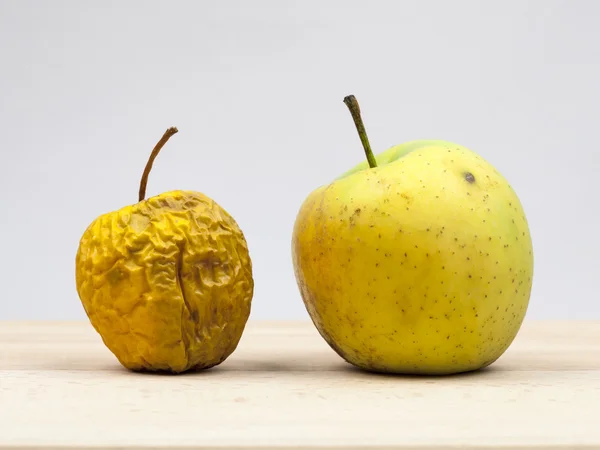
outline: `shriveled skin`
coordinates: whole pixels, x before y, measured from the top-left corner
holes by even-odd
[[[251,260],[244,236],[234,219],[215,202],[201,193],[188,191],[170,191],[104,215],[93,221],[81,238],[76,258],[76,283],[79,296],[91,323],[109,349],[126,368],[134,370],[181,372],[196,368],[207,368],[220,364],[235,350],[249,317],[254,287]]]
[[[428,374],[450,374],[482,368],[498,359],[516,337],[528,306],[533,277],[533,252],[528,226],[520,201],[506,180],[485,160],[462,146],[442,141],[416,141],[389,149],[377,157],[379,167],[371,169],[364,163],[337,180],[312,192],[301,207],[294,227],[292,249],[294,269],[302,297],[315,326],[332,348],[348,362],[368,370],[384,372]]]

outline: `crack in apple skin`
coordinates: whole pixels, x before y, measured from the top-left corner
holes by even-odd
[[[449,374],[481,369],[499,359],[515,338],[527,311],[533,279],[533,249],[527,221],[517,195],[499,172],[480,156],[459,145],[443,141],[416,141],[391,148],[376,157],[379,166],[371,169],[365,164],[357,166],[333,182],[312,192],[300,208],[294,226],[292,242],[292,260],[299,291],[312,321],[323,338],[344,360],[363,369],[377,372],[423,374]]]

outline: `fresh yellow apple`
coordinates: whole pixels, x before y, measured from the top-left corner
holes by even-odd
[[[411,374],[449,374],[475,370],[488,366],[502,355],[516,337],[528,308],[533,276],[533,248],[525,213],[517,195],[503,176],[481,156],[460,145],[440,140],[408,142],[391,148],[374,157],[367,138],[356,99],[350,95],[344,100],[351,112],[367,155],[367,160],[330,183],[313,191],[300,207],[293,230],[292,255],[295,274],[301,295],[312,321],[323,338],[344,360],[368,371]]]

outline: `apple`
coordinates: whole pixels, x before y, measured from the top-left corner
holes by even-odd
[[[244,234],[232,215],[213,199],[198,191],[176,189],[146,199],[147,181],[155,159],[169,138],[179,131],[175,127],[169,127],[154,148],[142,174],[137,201],[98,215],[87,227],[80,238],[75,260],[75,278],[77,293],[89,321],[107,348],[127,370],[143,372],[157,372],[177,374],[194,370],[209,369],[224,362],[235,350],[243,334],[250,312],[254,289],[252,262]]]
[[[507,180],[484,158],[463,146],[443,140],[415,140],[391,147],[375,156],[371,150],[355,96],[343,99],[351,112],[368,160],[309,194],[299,209],[292,234],[292,260],[299,291],[311,319],[321,336],[338,355],[349,363],[367,371],[406,374],[452,374],[480,369],[494,363],[512,343],[522,324],[529,304],[533,274],[533,252],[530,232],[522,204]]]

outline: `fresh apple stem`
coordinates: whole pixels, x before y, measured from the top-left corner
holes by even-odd
[[[146,192],[147,181],[154,161],[160,151],[172,135],[173,135],[179,131],[176,127],[169,127],[165,132],[162,137],[155,146],[148,160],[146,165],[140,182],[139,195],[138,201],[144,200]]]
[[[344,102],[347,106],[352,116],[361,141],[370,167],[372,168],[377,167],[377,163],[371,148],[361,115],[359,105],[354,95],[349,95],[344,98]]]

